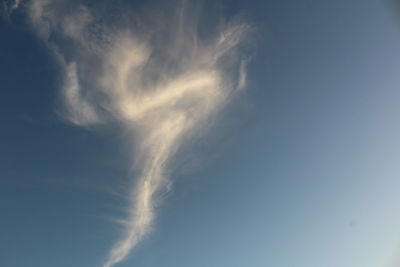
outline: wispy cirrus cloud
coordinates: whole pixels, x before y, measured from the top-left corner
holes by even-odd
[[[12,0],[6,1],[8,0],[2,0],[0,3],[0,18],[2,17],[6,19],[7,21],[11,18],[10,17],[15,10],[18,9],[21,3],[21,0]]]
[[[198,28],[199,11],[183,1],[175,9],[163,12],[151,10],[145,14],[134,14],[126,9],[118,11],[118,16],[105,19],[97,17],[97,13],[77,1],[71,2],[60,0],[31,0],[28,5],[29,14],[34,28],[46,42],[63,67],[65,80],[61,89],[65,118],[74,124],[80,126],[103,123],[116,120],[130,133],[130,137],[136,139],[137,146],[132,148],[133,164],[139,176],[132,179],[132,188],[130,193],[128,214],[124,221],[124,228],[120,237],[110,251],[103,266],[110,267],[124,260],[135,247],[150,231],[156,215],[156,207],[161,201],[160,194],[168,190],[171,184],[168,173],[173,157],[181,145],[196,133],[203,132],[213,117],[230,100],[234,93],[246,87],[246,67],[249,59],[241,53],[240,46],[251,28],[240,20],[222,23],[202,34]]]

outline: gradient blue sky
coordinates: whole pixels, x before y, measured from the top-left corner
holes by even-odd
[[[120,267],[244,267],[400,267],[400,74],[400,14],[393,2],[374,0],[347,0],[325,1],[305,0],[231,1],[225,0],[218,5],[221,15],[228,17],[241,12],[255,28],[253,59],[248,69],[249,87],[233,101],[209,134],[180,159],[181,163],[172,174],[174,187],[161,207],[152,232]],[[0,27],[0,266],[9,267],[85,267],[98,266],[119,234],[119,228],[111,220],[126,204],[124,198],[116,193],[131,175],[129,151],[123,143],[124,133],[114,131],[114,126],[89,129],[76,128],[57,115],[57,100],[60,70],[50,53],[29,28],[23,10],[18,10],[8,17],[3,16]]]

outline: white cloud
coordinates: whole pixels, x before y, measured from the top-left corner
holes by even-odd
[[[69,120],[73,123],[77,125],[82,125],[99,123],[100,119],[97,114],[93,106],[85,99],[81,95],[81,87],[80,89],[77,73],[77,66],[75,62],[68,63],[66,70],[66,76],[65,83],[63,89],[64,99],[66,106]]]
[[[10,7],[10,12],[11,12],[18,8],[21,2],[21,0],[15,0],[11,6]]]
[[[21,0],[14,0],[6,1],[4,0],[0,2],[0,18],[3,18],[7,20],[8,22],[10,19],[10,17],[14,11],[18,9],[21,3]]]
[[[191,134],[202,130],[216,113],[229,99],[236,90],[246,87],[246,61],[241,60],[239,46],[249,29],[246,24],[235,22],[219,26],[219,30],[211,29],[212,34],[200,37],[197,30],[197,23],[187,15],[187,8],[183,6],[171,14],[153,13],[151,19],[154,23],[139,27],[129,19],[111,26],[98,23],[94,14],[86,7],[79,5],[67,13],[57,9],[56,3],[49,0],[33,0],[29,8],[32,21],[38,32],[47,41],[51,33],[59,35],[58,41],[48,41],[51,49],[58,57],[65,70],[65,79],[62,96],[66,110],[65,117],[76,125],[85,125],[107,121],[102,114],[120,121],[139,145],[132,151],[135,159],[133,164],[139,174],[134,180],[129,199],[130,203],[124,231],[105,260],[104,267],[109,267],[124,260],[136,245],[150,232],[155,216],[155,208],[160,201],[158,196],[169,189],[168,168],[175,153],[186,139],[190,138]],[[125,10],[123,15],[129,18],[129,12]],[[144,17],[142,21],[148,22],[150,17]],[[96,34],[90,31],[96,27]],[[135,21],[141,20],[135,17]]]

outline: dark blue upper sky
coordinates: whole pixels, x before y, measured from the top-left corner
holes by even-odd
[[[172,173],[174,187],[159,210],[152,232],[121,266],[150,267],[162,266],[181,267],[338,267],[395,267],[399,265],[400,233],[399,191],[400,129],[400,75],[400,20],[398,11],[392,2],[379,0],[350,0],[324,1],[306,0],[228,1],[205,3],[227,18],[239,13],[255,27],[252,43],[252,60],[248,67],[248,89],[233,100],[207,136],[182,156],[181,163]],[[42,267],[98,266],[119,234],[119,228],[110,218],[121,215],[127,200],[118,193],[131,175],[130,151],[124,144],[125,132],[115,131],[114,125],[83,129],[73,126],[58,115],[61,68],[42,41],[33,32],[22,7],[7,15],[3,15],[0,26],[0,266],[11,267],[37,266]]]

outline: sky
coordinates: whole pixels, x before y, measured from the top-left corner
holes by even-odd
[[[318,1],[312,0],[128,1],[0,0],[0,212],[0,267],[109,267],[113,266],[130,267],[243,267],[400,267],[400,120],[400,77],[400,4],[393,0],[356,0]]]

